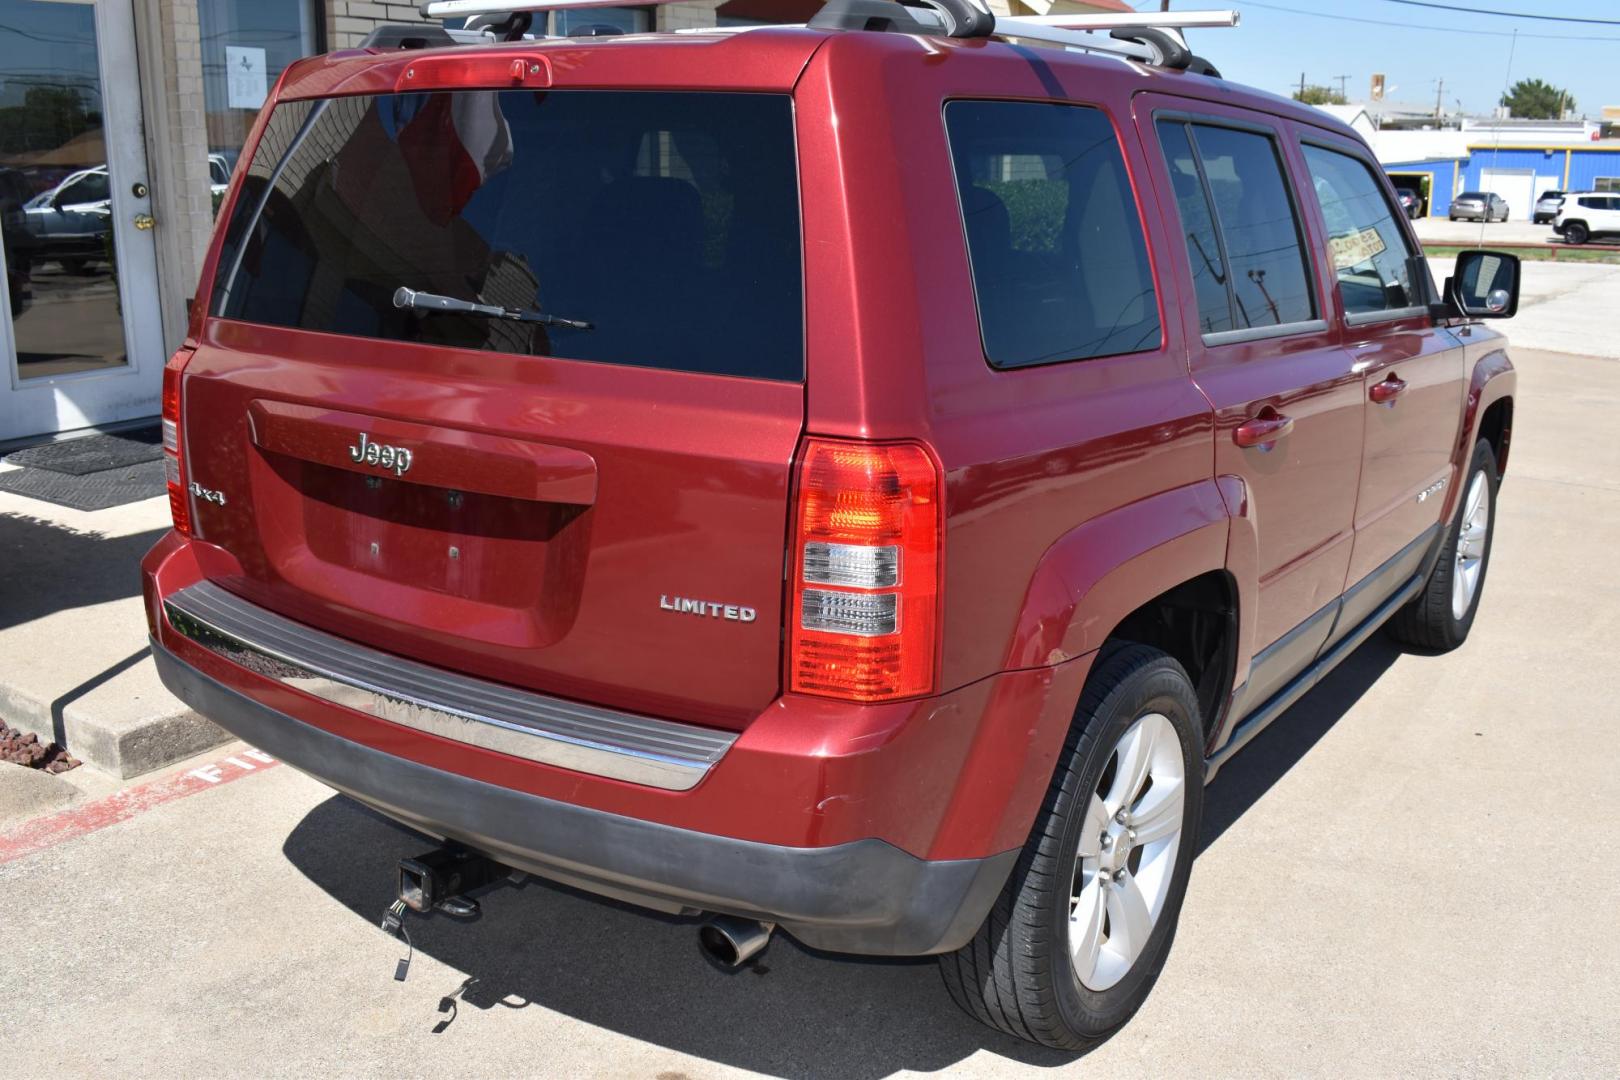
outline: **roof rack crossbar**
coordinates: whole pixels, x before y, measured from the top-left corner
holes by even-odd
[[[1004,16],[997,19],[996,36],[1122,56],[1158,66],[1214,73],[1213,65],[1192,54],[1181,31],[1186,28],[1234,27],[1240,23],[1239,13],[1231,10],[1183,12],[1103,13],[1048,16]]]
[[[1037,16],[1003,16],[998,19],[999,24],[1013,22],[1027,26],[1044,26],[1062,29],[1100,31],[1121,28],[1147,28],[1163,30],[1179,30],[1195,28],[1225,28],[1239,26],[1241,14],[1234,10],[1207,10],[1209,11],[1089,13]]]

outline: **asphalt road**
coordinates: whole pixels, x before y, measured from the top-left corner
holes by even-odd
[[[392,979],[402,948],[377,930],[398,861],[423,843],[285,767],[220,765],[222,781],[161,780],[184,797],[133,799],[127,819],[0,865],[0,1076],[292,1075],[633,1077],[685,1080],[750,1071],[788,1078],[871,1078],[946,1070],[963,1075],[1620,1076],[1620,774],[1615,747],[1620,585],[1613,540],[1620,535],[1620,360],[1517,349],[1521,399],[1484,603],[1468,645],[1447,657],[1404,654],[1379,635],[1234,760],[1210,789],[1205,832],[1174,952],[1145,1010],[1112,1040],[1083,1058],[1041,1051],[987,1031],[955,1011],[930,962],[864,962],[812,953],[778,938],[759,973],[717,974],[697,954],[694,927],[539,883],[491,894],[477,924],[414,920],[415,957],[407,982]],[[1570,312],[1596,336],[1620,302],[1620,271],[1597,309]]]

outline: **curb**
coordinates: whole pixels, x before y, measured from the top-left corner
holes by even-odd
[[[0,714],[12,727],[64,745],[76,758],[98,770],[124,780],[143,775],[187,759],[233,739],[229,733],[184,706],[162,686],[149,652],[145,649],[62,695],[49,700],[15,684],[9,676],[0,676]]]

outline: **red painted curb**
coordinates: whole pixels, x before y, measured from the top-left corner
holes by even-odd
[[[85,804],[33,819],[12,830],[0,834],[0,865],[4,864],[129,819],[162,805],[278,766],[280,762],[259,750],[249,748],[197,768],[123,790]]]

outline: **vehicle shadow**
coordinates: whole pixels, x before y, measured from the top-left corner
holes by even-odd
[[[1240,751],[1222,769],[1207,789],[1198,852],[1202,854],[1312,749],[1402,655],[1402,650],[1382,633],[1376,633],[1351,654],[1341,664]]]
[[[697,946],[697,920],[657,914],[532,878],[520,887],[501,887],[481,897],[482,916],[470,924],[442,915],[407,917],[413,948],[467,976],[412,972],[407,983],[421,998],[423,1033],[472,1022],[467,1012],[540,1006],[634,1039],[730,1066],[795,1080],[829,1077],[876,1080],[904,1069],[932,1072],[950,1067],[982,1049],[1023,1064],[1051,1067],[1073,1062],[1075,1055],[1050,1051],[998,1034],[963,1016],[948,997],[932,959],[872,960],[814,952],[779,933],[756,966],[723,973],[702,957]],[[430,842],[347,799],[336,795],[311,810],[284,842],[284,855],[309,879],[364,920],[375,924],[393,899],[397,861],[423,852]],[[389,983],[392,968],[377,971],[379,989]]]
[[[712,967],[697,951],[696,920],[656,914],[532,878],[520,887],[498,889],[482,898],[483,915],[471,924],[444,916],[410,917],[407,925],[414,948],[466,976],[411,974],[422,1000],[422,1031],[438,1033],[472,1010],[520,1009],[534,1003],[601,1028],[718,1063],[796,1080],[833,1076],[876,1080],[902,1070],[932,1072],[953,1066],[980,1050],[1035,1067],[1059,1067],[1077,1058],[1002,1036],[964,1017],[947,995],[931,959],[862,959],[816,952],[778,934],[758,967],[727,974]],[[1380,636],[1368,643],[1233,759],[1209,789],[1200,852],[1226,831],[1315,745],[1401,653]],[[431,842],[339,795],[314,808],[285,840],[284,855],[310,880],[359,917],[375,924],[392,901],[397,862],[425,850]],[[380,986],[392,972],[378,970]]]

